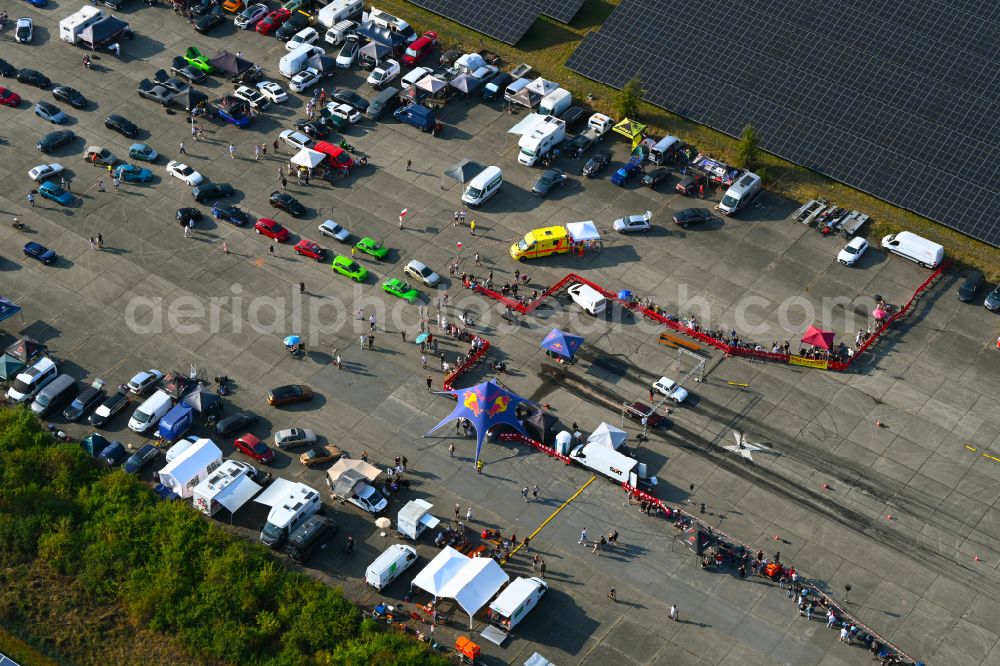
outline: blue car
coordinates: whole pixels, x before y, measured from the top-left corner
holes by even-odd
[[[247,127],[250,123],[249,106],[244,100],[227,95],[216,105],[217,115],[223,120],[240,128]]]
[[[46,7],[48,3],[48,0],[25,0],[35,7],[40,8]]]
[[[109,467],[115,467],[123,463],[128,456],[127,450],[121,442],[117,441],[113,441],[98,454],[98,459]]]
[[[234,205],[228,204],[221,204],[215,203],[212,208],[212,214],[213,218],[241,227],[250,221],[249,215],[245,211]]]
[[[642,162],[641,158],[633,157],[622,167],[617,170],[610,178],[612,184],[619,186],[624,186],[625,182],[631,177],[641,172],[642,168]]]
[[[149,181],[152,177],[152,173],[150,170],[129,164],[123,164],[115,168],[113,174],[123,182],[137,182],[144,183]]]
[[[53,263],[57,257],[55,252],[36,242],[29,242],[24,246],[23,251],[26,256],[37,260],[46,265]]]
[[[155,162],[159,156],[157,151],[145,143],[135,143],[130,146],[129,155],[130,158],[149,162]]]
[[[47,181],[40,186],[39,193],[42,197],[56,202],[65,206],[71,205],[74,201],[73,195],[65,190],[58,184],[51,181]]]

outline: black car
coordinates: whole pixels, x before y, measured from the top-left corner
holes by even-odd
[[[675,223],[684,228],[694,224],[700,224],[716,219],[712,211],[704,208],[688,208],[680,211],[673,217]]]
[[[37,142],[36,146],[42,153],[48,153],[75,140],[76,136],[71,130],[60,130],[46,134]]]
[[[236,433],[237,431],[244,430],[258,420],[258,416],[253,412],[248,410],[233,415],[219,421],[216,426],[216,430],[218,434],[225,435]]]
[[[146,444],[139,449],[126,460],[123,468],[126,473],[130,474],[134,474],[140,471],[143,467],[156,458],[159,454],[159,449],[153,444]]]
[[[122,8],[129,0],[105,0],[104,4],[114,10],[121,10]]]
[[[987,309],[994,312],[1000,311],[1000,286],[999,286],[991,292],[985,299],[984,304]]]
[[[16,76],[17,72],[16,68],[5,60],[0,57],[0,76],[7,78]]]
[[[329,136],[330,132],[325,123],[305,119],[301,119],[295,122],[295,128],[299,131],[308,136],[315,139],[321,139]]]
[[[452,49],[453,50],[448,50],[442,53],[440,57],[439,62],[442,66],[451,67],[457,59],[463,55],[463,51]]]
[[[101,388],[94,386],[89,386],[80,393],[63,412],[63,417],[70,422],[74,422],[102,402],[105,398],[105,391]]]
[[[542,173],[532,188],[532,193],[536,196],[543,197],[547,195],[553,188],[565,185],[567,178],[566,174],[559,170],[555,169],[549,169]]]
[[[17,81],[25,84],[35,86],[42,89],[46,89],[51,83],[50,79],[37,70],[29,69],[21,69],[16,76]]]
[[[582,170],[582,175],[589,177],[595,176],[612,161],[612,154],[608,151],[599,151],[592,156],[585,164]]]
[[[88,419],[88,423],[94,427],[102,427],[127,406],[130,402],[128,391],[119,391],[106,399]]]
[[[703,175],[688,174],[682,177],[677,184],[675,188],[677,192],[685,195],[689,195],[698,191],[700,187],[707,185],[707,178]]]
[[[178,223],[183,226],[187,226],[191,220],[196,222],[200,220],[202,216],[202,213],[199,209],[190,207],[183,207],[178,209],[175,216]]]
[[[75,109],[83,109],[89,104],[88,100],[79,92],[72,87],[60,85],[56,87],[52,90],[52,94],[55,99],[68,103]]]
[[[572,106],[561,113],[559,118],[564,121],[566,130],[570,130],[587,117],[587,113],[582,107],[576,106]]]
[[[126,118],[117,114],[110,114],[105,119],[104,123],[106,128],[116,131],[128,138],[134,138],[138,133],[139,129],[136,125]]]
[[[286,42],[297,33],[309,25],[309,19],[299,12],[295,12],[291,17],[274,32],[274,36],[281,41]]]
[[[306,209],[300,202],[291,195],[281,191],[276,191],[271,193],[269,200],[272,207],[285,211],[294,217],[299,217],[305,214]]]
[[[220,9],[215,9],[197,19],[194,25],[194,29],[200,33],[207,33],[226,21]]]
[[[356,109],[363,114],[368,110],[369,105],[369,101],[357,93],[352,90],[337,88],[330,97],[330,100],[340,103],[347,104]]]
[[[961,302],[970,302],[974,297],[976,293],[983,284],[985,279],[983,273],[977,270],[973,270],[968,275],[958,291],[958,297]]]
[[[571,159],[580,158],[593,143],[587,136],[580,135],[575,137],[571,136],[566,138],[558,145],[559,154]]]
[[[172,61],[171,69],[171,73],[192,83],[199,83],[205,80],[206,74],[200,70],[190,66],[182,56],[175,56]]]
[[[664,182],[670,175],[670,171],[665,168],[659,168],[650,172],[643,177],[641,183],[644,186],[655,188]]]
[[[502,98],[506,89],[514,80],[511,74],[507,72],[501,72],[491,80],[489,86],[483,85],[482,99],[486,101]]]
[[[212,208],[212,217],[229,223],[241,227],[247,224],[251,221],[249,214],[244,210],[235,205],[229,204],[214,204]]]
[[[192,188],[192,194],[195,200],[200,203],[205,203],[216,199],[233,196],[233,189],[231,185],[223,183],[207,183]]]

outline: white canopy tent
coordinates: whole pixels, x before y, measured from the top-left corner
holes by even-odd
[[[608,447],[617,450],[620,446],[626,442],[628,436],[625,431],[603,421],[593,432],[588,438],[588,443]]]
[[[436,599],[441,597],[452,598],[469,614],[471,631],[473,617],[509,580],[509,576],[502,569],[496,561],[489,557],[469,558],[448,545],[417,575],[412,584],[417,587],[433,595]]]
[[[559,84],[547,80],[542,77],[539,77],[528,83],[525,89],[537,93],[543,97],[560,88]]]
[[[594,241],[600,241],[601,237],[593,221],[583,221],[581,222],[566,223],[566,228],[573,240],[577,242]]]
[[[416,83],[416,87],[431,93],[432,94],[436,94],[448,86],[447,82],[432,75],[426,75]]]
[[[290,163],[297,166],[302,166],[312,170],[326,159],[326,154],[306,148],[302,148],[299,152],[290,159]]]

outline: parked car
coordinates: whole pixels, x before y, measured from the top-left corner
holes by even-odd
[[[53,88],[52,93],[53,97],[58,100],[69,104],[76,109],[85,109],[89,103],[86,97],[72,87],[61,85]]]
[[[229,197],[233,195],[233,190],[232,186],[228,184],[212,183],[202,184],[192,188],[192,195],[197,202],[201,203],[205,203],[216,199]]]
[[[980,287],[984,284],[985,278],[982,272],[977,270],[972,270],[966,277],[958,291],[958,299],[964,302],[969,302],[974,298]]]
[[[262,112],[270,107],[270,100],[262,94],[259,89],[246,86],[239,86],[234,91],[233,95],[238,98],[243,100],[252,107]]]
[[[617,219],[613,223],[613,229],[621,233],[648,232],[651,230],[650,220],[652,215],[651,211],[647,211],[643,214],[636,214]]]
[[[289,52],[293,51],[301,46],[314,44],[319,38],[319,34],[313,27],[306,27],[297,32],[286,42],[285,49]]]
[[[175,218],[180,225],[184,226],[188,226],[191,221],[197,222],[201,219],[202,215],[201,211],[199,209],[190,207],[181,207],[176,212]]]
[[[327,105],[326,109],[330,112],[330,115],[340,118],[351,124],[358,122],[361,118],[361,113],[356,109],[350,105],[341,103],[332,103]]]
[[[707,185],[707,180],[705,176],[697,174],[688,174],[681,177],[675,187],[676,192],[685,195],[690,195],[698,192],[700,188]]]
[[[279,135],[279,140],[294,149],[299,150],[302,148],[311,148],[315,142],[307,136],[299,132],[292,130],[283,130]]]
[[[206,34],[225,22],[225,18],[221,10],[216,8],[200,17],[195,21],[194,28],[198,33]]]
[[[664,417],[658,414],[649,405],[636,401],[625,407],[624,412],[630,418],[641,423],[645,418],[646,424],[649,428],[657,428],[667,420]]]
[[[269,405],[278,406],[311,400],[313,396],[311,388],[305,385],[294,384],[277,387],[269,391],[267,395],[267,401]]]
[[[429,287],[434,287],[438,285],[441,279],[439,275],[425,264],[417,260],[410,260],[404,268],[404,273],[411,278],[420,282]]]
[[[183,163],[176,161],[171,161],[166,165],[166,170],[169,175],[180,180],[186,184],[193,187],[201,184],[204,179],[200,173],[191,167]]]
[[[206,72],[191,65],[181,56],[176,56],[172,58],[171,73],[192,83],[200,83],[206,79]]]
[[[670,170],[666,168],[658,168],[645,175],[641,180],[641,184],[654,189],[667,180],[670,176]]]
[[[280,41],[287,42],[298,32],[309,25],[309,18],[294,7],[288,7],[289,3],[286,1],[285,6],[293,12],[292,16],[273,33],[276,39]]]
[[[439,59],[439,64],[449,69],[454,63],[457,60],[464,54],[463,51],[455,49],[451,49],[442,53]]]
[[[11,107],[16,107],[21,103],[22,99],[19,94],[16,93],[5,87],[0,86],[0,105],[3,105]]]
[[[17,69],[4,59],[0,58],[0,76],[6,78],[10,78],[15,77],[17,73]]]
[[[567,180],[566,174],[560,170],[555,169],[544,170],[533,186],[531,191],[535,196],[544,197],[554,188],[564,186]]]
[[[257,32],[264,35],[268,35],[274,32],[290,18],[292,14],[288,9],[280,8],[270,12],[256,22],[255,27]]]
[[[402,57],[404,63],[411,66],[415,65],[427,57],[433,50],[436,44],[438,36],[437,32],[426,32],[406,47]]]
[[[42,137],[36,144],[36,148],[43,153],[48,153],[75,140],[76,136],[71,130],[62,130],[49,133]]]
[[[318,70],[312,67],[307,67],[296,74],[290,79],[289,88],[295,92],[303,92],[320,81],[321,76]]]
[[[116,467],[124,462],[128,456],[127,450],[121,442],[117,441],[113,441],[98,454],[98,459],[109,468]]]
[[[119,391],[105,399],[88,418],[88,423],[94,427],[103,427],[130,404],[130,400],[127,391]]]
[[[582,169],[582,175],[588,177],[594,177],[610,163],[612,159],[612,152],[603,150],[594,154],[585,164]]]
[[[105,148],[96,146],[92,146],[87,148],[85,155],[85,160],[97,166],[105,167],[114,165],[120,160],[109,150]]]
[[[702,224],[714,220],[716,216],[711,210],[704,208],[687,208],[681,210],[673,216],[674,222],[682,228],[687,228],[695,224]]]
[[[410,287],[405,281],[397,278],[390,277],[385,279],[382,285],[383,291],[411,303],[419,296],[419,291]]]
[[[266,16],[269,12],[267,5],[260,3],[256,3],[246,7],[234,20],[234,24],[238,29],[245,30],[254,28],[258,22]]]
[[[16,79],[19,82],[34,86],[45,90],[51,84],[51,80],[39,71],[25,68],[17,72]]]
[[[176,95],[177,93],[163,85],[153,83],[148,79],[142,79],[137,86],[137,92],[139,96],[158,103],[162,106],[167,106]]]
[[[280,449],[283,449],[313,444],[317,442],[317,436],[314,430],[302,428],[282,429],[274,434],[274,445]]]
[[[847,266],[852,266],[856,263],[869,247],[868,242],[863,238],[859,236],[851,239],[838,254],[837,258],[838,262]]]
[[[381,513],[388,506],[388,502],[375,488],[364,482],[359,482],[355,487],[356,493],[346,498],[348,502],[354,504],[365,511],[373,515]]]
[[[679,404],[688,398],[688,392],[674,381],[666,377],[660,377],[653,385],[654,390],[668,397],[676,403]]]
[[[347,277],[359,283],[364,281],[367,277],[368,273],[367,269],[360,265],[349,257],[338,255],[333,260],[330,267],[336,272]]]
[[[989,310],[995,312],[1000,311],[1000,285],[987,296],[984,302],[984,306]]]
[[[55,202],[65,206],[71,205],[74,201],[74,196],[59,185],[59,184],[48,180],[39,187],[39,194],[44,198]]]
[[[159,450],[155,444],[146,444],[140,448],[125,461],[123,469],[127,474],[134,474],[139,472],[145,466],[153,460],[159,455]]]
[[[353,65],[357,58],[360,47],[360,38],[356,35],[347,35],[344,43],[335,59],[335,66],[342,69],[348,69]]]
[[[642,171],[642,167],[641,158],[633,157],[626,163],[612,174],[610,181],[612,184],[623,187],[628,180]]]
[[[325,257],[327,251],[315,242],[307,239],[302,239],[293,248],[296,255],[303,256],[314,259],[321,262]]]
[[[338,88],[329,96],[330,101],[347,104],[356,109],[362,113],[366,112],[370,103],[363,97],[351,89]]]
[[[75,422],[104,401],[106,395],[101,385],[90,385],[78,394],[74,400],[63,410],[63,417],[70,422]]]
[[[305,214],[306,210],[304,206],[293,196],[285,192],[280,191],[276,191],[271,193],[269,200],[270,205],[275,208],[285,211],[294,217],[300,217]]]
[[[163,373],[155,369],[150,369],[138,373],[133,376],[127,384],[129,391],[133,394],[141,396],[147,393],[156,386],[163,377]]]
[[[368,255],[380,260],[385,258],[388,253],[388,248],[385,247],[382,242],[379,242],[370,237],[364,237],[356,243],[354,247],[360,252]]]
[[[158,159],[159,155],[157,151],[147,144],[142,142],[131,144],[129,152],[129,158],[152,163]]]
[[[245,210],[234,204],[216,203],[212,205],[211,214],[214,219],[226,222],[235,226],[241,227],[247,224],[251,221],[250,216]]]
[[[39,243],[32,241],[25,244],[23,251],[24,255],[41,263],[47,265],[54,263],[57,259],[57,255],[55,251],[51,250]]]
[[[253,411],[245,410],[220,420],[216,425],[216,432],[221,435],[226,435],[234,433],[240,430],[243,430],[257,422],[258,417]]]
[[[112,130],[120,133],[127,138],[134,138],[138,133],[139,129],[136,125],[126,118],[118,114],[110,114],[105,119],[105,127]]]
[[[270,218],[259,218],[254,225],[254,229],[255,233],[265,236],[280,243],[287,241],[291,233],[278,222]]]
[[[337,446],[332,444],[328,444],[323,446],[314,447],[300,454],[299,459],[300,463],[308,467],[333,461],[339,460],[342,456],[344,452]]]
[[[201,53],[199,49],[195,47],[188,47],[185,52],[184,59],[188,64],[194,68],[207,74],[211,74],[215,71],[215,67],[210,63],[208,57]]]
[[[297,131],[308,136],[313,139],[321,139],[329,136],[330,132],[325,123],[316,120],[300,119],[295,122],[295,127]]]
[[[256,84],[256,86],[261,95],[262,95],[270,101],[274,103],[280,103],[286,101],[288,97],[287,93],[277,83],[270,81],[261,81]]]
[[[234,447],[239,451],[250,457],[254,460],[263,464],[268,464],[272,462],[276,456],[273,450],[266,445],[262,440],[251,434],[247,433],[242,435],[234,441]]]
[[[64,167],[58,163],[51,163],[36,166],[29,170],[28,174],[31,179],[36,182],[41,182],[48,178],[57,176],[64,172]]]
[[[152,171],[135,165],[127,164],[122,164],[114,168],[113,175],[123,182],[132,182],[145,183],[152,179]]]
[[[332,220],[325,220],[318,228],[322,235],[333,238],[342,243],[347,242],[351,236],[350,232],[340,225]]]
[[[14,34],[14,38],[17,43],[30,43],[33,38],[33,23],[31,17],[21,17],[16,20]]]

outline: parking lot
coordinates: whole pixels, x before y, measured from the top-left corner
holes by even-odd
[[[671,188],[613,187],[606,177],[628,157],[629,144],[608,137],[616,161],[595,180],[578,176],[581,161],[556,160],[572,181],[543,200],[529,192],[540,171],[516,164],[517,139],[506,132],[518,119],[480,101],[453,101],[439,114],[445,129],[437,139],[394,121],[362,121],[342,135],[371,161],[337,184],[287,185],[309,212],[296,220],[267,206],[291,150],[272,151],[274,137],[304,115],[305,97],[293,94],[242,130],[205,119],[205,140],[193,142],[185,117],[136,96],[135,85],[194,44],[206,53],[241,51],[285,87],[276,70],[283,43],[227,25],[205,38],[166,8],[133,3],[121,14],[137,32],[118,58],[102,53],[93,70],[83,69],[80,49],[58,40],[58,23],[72,8],[21,9],[35,18],[35,42],[19,46],[4,31],[2,58],[77,88],[93,101],[87,111],[70,111],[77,141],[46,158],[33,145],[53,127],[32,113],[33,104],[51,94],[4,80],[27,101],[4,110],[0,292],[23,306],[23,314],[3,323],[2,344],[24,334],[47,343],[65,372],[117,386],[145,367],[233,378],[236,388],[226,409],[253,409],[263,417],[251,431],[263,438],[291,426],[312,427],[326,440],[385,468],[395,456],[408,456],[413,485],[391,500],[388,517],[415,496],[429,500],[443,520],[473,507],[472,527],[531,534],[592,476],[517,444],[485,444],[483,476],[473,472],[471,440],[423,437],[454,405],[424,388],[427,373],[440,388],[439,358],[424,371],[413,338],[419,330],[418,305],[391,299],[378,286],[415,258],[447,276],[448,263],[503,284],[518,267],[538,290],[574,271],[612,290],[626,289],[712,328],[733,329],[769,348],[818,322],[848,342],[867,321],[873,293],[902,304],[928,274],[914,265],[872,249],[854,269],[835,263],[841,243],[787,219],[798,204],[765,193],[751,210],[687,231],[672,224],[672,214],[693,204]],[[848,608],[903,650],[930,663],[994,663],[999,660],[1000,526],[998,519],[1000,437],[998,323],[994,314],[953,297],[958,275],[949,273],[918,303],[912,316],[848,374],[754,363],[703,350],[705,381],[685,384],[693,396],[637,452],[660,481],[659,496],[771,555],[774,550],[841,602],[850,583]],[[531,539],[547,563],[550,593],[501,648],[481,640],[486,663],[521,663],[536,650],[557,663],[861,663],[868,654],[837,643],[837,633],[798,617],[791,602],[770,583],[702,571],[667,523],[640,514],[619,489],[598,478]],[[560,421],[591,431],[602,420],[621,426],[619,404],[648,398],[648,386],[661,375],[682,377],[694,360],[658,343],[659,329],[644,321],[599,322],[558,300],[513,326],[501,319],[502,309],[446,279],[449,321],[467,309],[510,371],[499,379],[522,396],[549,405]],[[341,527],[337,540],[305,567],[369,607],[382,598],[399,600],[418,566],[380,596],[360,582],[365,566],[396,537],[383,536],[357,507],[333,505],[327,511]],[[204,217],[189,239],[173,218],[177,207],[194,205],[188,187],[164,173],[165,160],[180,158],[214,182],[232,184],[236,202],[256,217],[273,217],[292,230],[292,239],[269,257],[266,238]],[[380,263],[358,258],[374,274],[361,286],[291,252],[300,237],[331,245],[315,229],[327,218],[392,249]],[[142,128],[139,137],[162,153],[151,182],[112,187],[106,173],[82,160],[87,146],[104,146],[122,158],[133,142],[104,128],[107,113],[123,114]],[[594,219],[605,237],[600,253],[514,264],[507,248],[531,228]],[[475,212],[476,233],[452,223],[462,190],[441,173],[465,157],[504,169],[502,192]],[[29,168],[53,160],[65,165],[78,203],[66,208],[41,198],[28,208]],[[587,338],[577,365],[556,365],[538,345],[553,326]],[[305,382],[319,394],[312,403],[276,410],[263,401],[268,387]],[[271,471],[325,491],[323,469],[309,470],[281,451]],[[610,231],[612,219],[650,210],[654,231],[623,237]],[[749,463],[725,450],[735,429],[772,449]],[[597,556],[576,543],[583,527],[594,537],[617,528],[622,545]],[[355,308],[378,313],[375,349],[362,351],[357,342],[369,323],[355,319]],[[266,513],[249,505],[233,518],[240,532],[253,539]],[[59,252],[52,267],[29,261],[19,249],[30,239]],[[356,68],[323,83],[371,94]],[[306,358],[291,358],[280,341],[291,332],[304,337]],[[118,417],[108,431],[128,444],[144,444]],[[527,557],[519,554],[505,568],[511,576],[532,574]],[[214,97],[232,88],[225,78],[212,78],[201,88]],[[437,638],[451,642],[462,630],[461,611]],[[441,335],[442,350],[449,363],[466,349]],[[458,381],[462,387],[493,375],[481,365]],[[541,498],[525,503],[518,491],[537,482]],[[424,291],[421,303],[436,317],[438,293]],[[438,552],[427,538],[418,547],[423,564]],[[347,533],[359,543],[352,557],[341,551]],[[681,608],[681,623],[666,620],[671,603]],[[106,247],[92,251],[87,240],[99,233]],[[254,160],[254,144],[267,144],[267,158]],[[14,215],[29,225],[28,233],[10,228]],[[342,370],[331,363],[335,348],[343,356]]]

